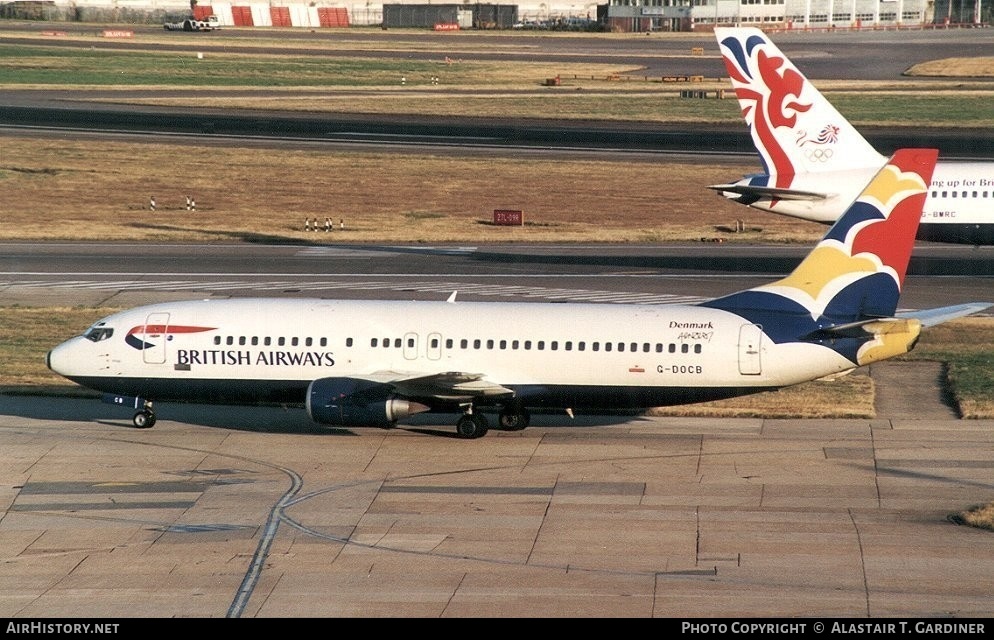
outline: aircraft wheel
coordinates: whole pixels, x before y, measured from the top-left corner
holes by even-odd
[[[530,424],[530,417],[527,411],[523,409],[519,412],[502,412],[499,417],[499,423],[502,428],[508,431],[519,431],[524,429]]]
[[[465,414],[457,421],[457,432],[460,437],[467,439],[475,439],[483,437],[488,432],[488,427],[486,419],[483,415],[475,414]]]
[[[155,414],[149,411],[139,411],[133,415],[133,423],[136,428],[143,429],[151,428],[155,424],[156,420]]]

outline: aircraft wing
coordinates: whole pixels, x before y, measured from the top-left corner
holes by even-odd
[[[412,397],[432,397],[444,400],[461,400],[488,396],[513,395],[513,390],[484,379],[484,374],[460,372],[443,372],[430,374],[395,371],[379,371],[366,375],[354,377],[391,386],[401,395]]]
[[[716,191],[733,193],[760,198],[772,198],[782,200],[797,200],[801,201],[824,200],[831,198],[834,194],[783,188],[756,186],[741,184],[726,184],[722,185],[710,185],[706,187]]]
[[[994,303],[976,302],[918,311],[900,312],[895,315],[902,319],[912,318],[917,319],[921,323],[923,327],[928,327],[940,324],[944,322],[969,315],[986,309],[994,305]]]

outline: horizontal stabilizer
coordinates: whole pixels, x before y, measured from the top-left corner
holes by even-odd
[[[994,305],[994,303],[976,302],[917,311],[909,312],[901,312],[895,315],[900,318],[912,318],[916,319],[925,327],[935,326],[944,322],[976,313],[984,310]]]
[[[813,340],[865,337],[867,335],[876,335],[889,333],[891,324],[894,330],[901,330],[911,316],[900,318],[896,317],[890,318],[871,318],[859,321],[822,327],[805,336],[804,339]]]
[[[734,193],[761,198],[773,198],[783,200],[791,200],[806,201],[825,200],[834,196],[834,194],[783,188],[756,186],[741,184],[726,184],[722,185],[711,185],[706,188],[721,192]]]
[[[976,302],[931,309],[896,313],[894,317],[888,318],[870,318],[853,322],[822,327],[806,336],[805,340],[856,337],[867,334],[884,334],[888,332],[887,328],[888,324],[893,324],[895,330],[899,329],[901,324],[909,320],[917,320],[923,328],[937,325],[958,318],[967,316],[984,310],[994,305],[994,303],[984,303]]]

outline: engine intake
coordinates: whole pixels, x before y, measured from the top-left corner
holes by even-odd
[[[352,378],[321,378],[310,383],[306,399],[307,413],[314,422],[340,426],[370,426],[389,427],[401,419],[430,410],[429,406],[397,396],[389,385]]]

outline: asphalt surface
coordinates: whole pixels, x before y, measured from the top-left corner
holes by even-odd
[[[681,619],[721,618],[724,623],[759,618],[793,618],[811,624],[842,619],[970,619],[991,617],[990,583],[994,562],[991,532],[957,524],[961,511],[991,499],[992,422],[941,419],[803,420],[639,418],[615,424],[538,422],[522,432],[492,432],[481,440],[458,440],[450,423],[425,423],[387,431],[373,429],[319,430],[297,409],[162,405],[156,427],[137,431],[120,409],[91,400],[0,396],[0,485],[8,487],[0,520],[0,615],[9,618],[88,618],[90,622],[120,621],[126,633],[129,618],[597,618],[636,618]]]

